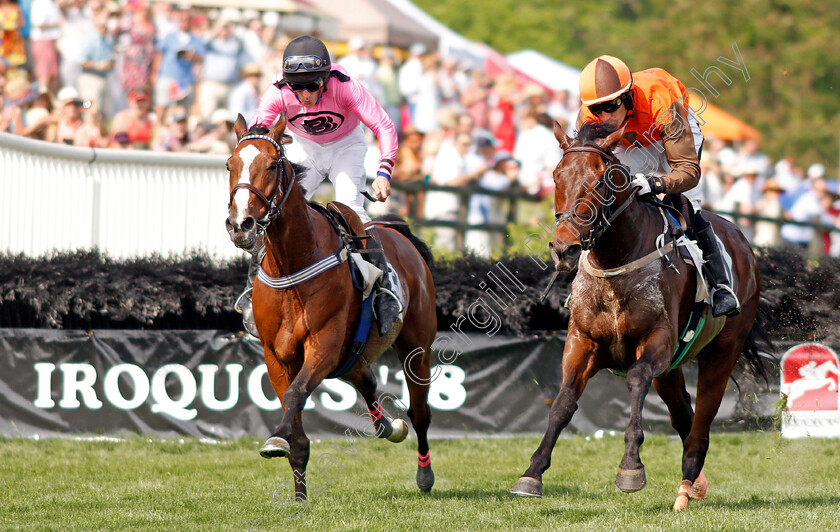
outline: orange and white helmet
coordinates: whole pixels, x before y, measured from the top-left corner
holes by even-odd
[[[621,60],[615,57],[607,55],[602,55],[589,63],[582,71],[579,83],[579,93],[582,104],[588,106],[616,99],[620,95],[631,89],[633,82],[633,77],[627,65]]]

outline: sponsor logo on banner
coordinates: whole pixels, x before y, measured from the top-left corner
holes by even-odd
[[[42,409],[79,409],[100,410],[103,406],[124,410],[134,410],[147,404],[152,413],[167,415],[182,421],[195,420],[199,413],[198,406],[211,411],[224,411],[232,409],[244,400],[264,410],[273,411],[281,409],[281,402],[271,390],[265,365],[258,365],[245,374],[243,364],[200,364],[193,370],[182,364],[167,364],[158,368],[149,376],[142,366],[126,363],[114,365],[101,374],[94,365],[85,363],[63,363],[57,364],[42,362],[33,365],[37,378],[37,391],[32,405]],[[432,374],[439,376],[430,383],[428,402],[436,410],[455,410],[465,403],[467,395],[464,385],[466,373],[460,366],[448,364],[432,367]],[[306,400],[305,411],[321,407],[330,411],[347,411],[356,407],[358,394],[352,386],[337,379],[328,379]],[[385,364],[375,368],[380,382],[384,384],[391,378],[403,384],[399,407],[407,408],[410,403],[406,377],[402,369],[395,372]],[[217,389],[224,392],[225,397],[218,397]]]
[[[794,346],[783,355],[781,363],[781,393],[786,396],[786,407],[782,419],[782,435],[789,438],[810,437],[840,437],[840,368],[837,355],[830,347],[817,343],[807,343]]]

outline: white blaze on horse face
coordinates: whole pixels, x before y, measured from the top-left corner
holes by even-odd
[[[243,163],[241,172],[238,183],[241,184],[250,184],[251,166],[260,152],[254,145],[247,145],[239,152],[239,156]],[[249,198],[251,192],[247,189],[241,188],[236,191],[234,198],[234,203],[237,208],[237,217],[236,222],[240,224],[244,221]]]

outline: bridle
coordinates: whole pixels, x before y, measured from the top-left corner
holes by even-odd
[[[238,183],[231,189],[228,210],[232,205],[235,192],[239,189],[246,189],[253,193],[264,203],[267,208],[266,214],[260,219],[256,221],[257,229],[257,234],[263,234],[270,223],[274,221],[280,214],[284,204],[290,195],[286,192],[294,178],[294,174],[290,167],[287,172],[288,161],[279,143],[269,136],[253,134],[242,137],[237,143],[237,147],[242,143],[249,140],[264,140],[270,142],[275,148],[278,155],[276,169],[277,175],[276,186],[270,199],[262,191],[250,183]],[[282,187],[283,192],[279,205],[277,203],[277,196]]]
[[[581,245],[584,250],[591,249],[597,239],[604,234],[611,224],[633,201],[635,194],[631,193],[620,206],[614,209],[616,187],[612,178],[612,173],[618,169],[627,177],[629,187],[629,168],[621,163],[613,153],[593,145],[570,147],[564,151],[564,156],[569,153],[578,152],[594,153],[600,156],[607,166],[607,170],[601,177],[593,189],[604,188],[604,193],[600,195],[603,200],[600,206],[601,208],[594,221],[590,224],[591,228],[587,236],[581,238]],[[573,225],[579,234],[583,234],[584,227],[576,220],[577,212],[571,211],[556,211],[555,216],[555,228],[562,223],[567,223]]]

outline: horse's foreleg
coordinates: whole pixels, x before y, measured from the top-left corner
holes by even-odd
[[[277,429],[266,441],[260,449],[260,453],[264,458],[281,457],[288,457],[291,452],[291,446],[289,442],[293,442],[293,422],[303,409],[306,400],[314,389],[320,384],[322,378],[312,378],[310,368],[305,367],[297,374],[286,389],[281,399],[283,406],[283,416]]]
[[[662,329],[658,329],[637,347],[636,362],[631,365],[627,372],[626,382],[630,397],[630,419],[625,434],[625,452],[621,461],[615,481],[615,485],[622,491],[631,493],[645,488],[646,482],[644,466],[640,458],[640,448],[644,440],[644,433],[642,425],[642,414],[645,398],[650,388],[655,370],[664,370],[669,359],[669,349],[673,342],[667,342],[667,332]]]
[[[410,403],[408,414],[418,439],[418,467],[416,477],[416,482],[419,489],[424,492],[430,492],[435,482],[434,473],[431,466],[431,460],[428,439],[428,431],[431,419],[431,415],[428,403],[428,392],[430,383],[431,349],[418,347],[413,350],[409,350],[407,345],[400,345],[398,349],[403,364],[405,376],[409,392]]]
[[[543,439],[531,458],[530,466],[511,489],[511,493],[522,496],[541,497],[543,492],[541,476],[551,465],[551,453],[562,430],[567,426],[578,407],[577,402],[583,391],[587,382],[600,368],[595,367],[593,360],[597,346],[592,342],[581,339],[579,334],[569,333],[563,357],[563,379],[560,390],[549,411],[549,424]]]

